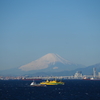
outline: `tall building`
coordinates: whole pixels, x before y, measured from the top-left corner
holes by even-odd
[[[93,77],[96,77],[96,68],[93,68]]]

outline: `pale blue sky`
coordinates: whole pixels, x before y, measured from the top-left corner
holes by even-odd
[[[86,66],[98,63],[100,63],[100,0],[0,0],[0,70],[5,69],[16,67],[19,67],[43,56],[48,53],[56,53],[66,59],[75,63],[82,64],[86,65]]]

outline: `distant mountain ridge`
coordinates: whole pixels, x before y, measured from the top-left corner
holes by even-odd
[[[80,68],[73,70],[76,71],[82,71],[82,73],[86,75],[90,75],[93,74],[93,68],[96,68],[97,75],[99,71],[100,73],[100,63],[98,63],[84,68]]]

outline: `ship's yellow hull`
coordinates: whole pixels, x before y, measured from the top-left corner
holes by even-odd
[[[47,82],[42,82],[39,84],[51,85],[64,85],[64,82],[51,81],[45,81]]]

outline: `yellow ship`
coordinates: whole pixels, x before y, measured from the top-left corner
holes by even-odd
[[[40,84],[51,85],[64,85],[64,82],[54,80],[52,81],[46,80],[45,82],[41,82]]]

